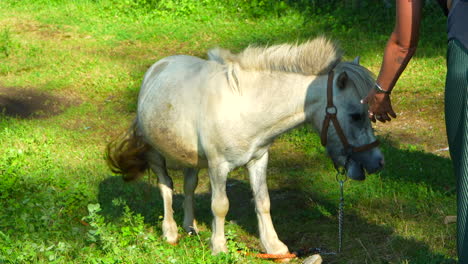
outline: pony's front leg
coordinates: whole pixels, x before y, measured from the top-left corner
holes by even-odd
[[[185,196],[184,203],[184,218],[183,227],[189,234],[194,233],[198,233],[198,227],[197,229],[194,213],[194,192],[197,186],[198,182],[198,174],[199,170],[191,168],[184,170],[184,192]]]
[[[159,166],[151,164],[151,169],[155,172],[158,177],[158,186],[160,190],[161,195],[163,199],[164,211],[164,216],[162,224],[163,235],[167,242],[171,244],[177,243],[178,238],[178,234],[177,225],[173,217],[172,198],[173,200],[173,181],[169,176],[165,167],[166,166]]]
[[[268,151],[259,159],[250,161],[247,165],[248,171],[249,171],[250,181],[254,196],[258,221],[260,240],[262,245],[268,254],[283,254],[288,253],[288,247],[282,242],[279,239],[273,225],[270,213],[270,202],[266,179],[266,172],[268,161]]]
[[[210,167],[208,171],[210,179],[211,189],[212,193],[211,202],[211,207],[214,217],[212,225],[211,248],[213,254],[217,254],[220,252],[227,252],[226,240],[225,236],[224,227],[225,217],[229,209],[229,202],[228,198],[226,194],[226,181],[229,169],[226,163],[222,163],[222,164],[216,167]]]

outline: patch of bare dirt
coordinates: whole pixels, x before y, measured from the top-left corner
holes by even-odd
[[[62,26],[43,24],[36,21],[26,19],[15,18],[11,19],[8,19],[2,23],[13,28],[13,32],[21,32],[33,34],[41,39],[59,40],[63,40],[73,38],[83,37],[76,33],[71,26]]]
[[[438,95],[435,97],[426,97],[404,94],[403,97],[410,98],[404,106],[399,106],[401,99],[397,98],[395,104],[397,112],[397,118],[390,122],[384,123],[377,123],[373,125],[376,131],[376,134],[388,139],[398,145],[417,145],[422,147],[426,151],[440,156],[449,157],[447,138],[446,136],[444,115],[443,94]],[[405,111],[398,111],[399,109],[405,108]]]
[[[0,112],[7,116],[25,119],[30,118],[46,118],[60,114],[69,106],[78,104],[79,103],[66,98],[29,88],[1,87],[0,85]]]
[[[150,43],[144,43],[140,41],[122,41],[115,47],[89,51],[100,56],[105,55],[114,60],[119,60],[125,63],[132,62],[130,63],[139,62],[145,64],[141,70],[145,71],[155,62],[163,57],[179,54],[184,54],[203,57],[206,54],[198,54],[193,52],[193,47],[186,43],[165,38],[158,41],[160,41],[157,46]]]

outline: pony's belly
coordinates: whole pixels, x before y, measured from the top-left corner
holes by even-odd
[[[199,151],[197,146],[189,141],[178,136],[171,132],[167,129],[163,128],[157,128],[159,129],[154,129],[151,138],[151,145],[159,151],[165,158],[167,162],[167,166],[170,168],[177,169],[183,167],[206,168],[208,163],[204,157],[200,155]]]

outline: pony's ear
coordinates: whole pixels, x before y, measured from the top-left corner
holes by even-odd
[[[359,56],[355,57],[355,59],[351,62],[358,65],[360,65],[360,56]]]
[[[348,76],[346,72],[342,71],[344,72],[341,72],[337,78],[337,79],[336,83],[339,88],[342,89],[346,87],[346,84],[348,80]]]

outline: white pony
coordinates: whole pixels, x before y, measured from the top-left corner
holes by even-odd
[[[114,172],[123,174],[126,180],[136,179],[149,167],[158,177],[158,183],[164,202],[163,236],[170,243],[175,243],[178,238],[177,226],[173,218],[172,200],[173,188],[172,179],[168,176],[167,168],[184,169],[184,229],[189,232],[197,231],[194,215],[194,191],[197,185],[199,168],[208,168],[212,194],[211,206],[214,217],[212,227],[211,246],[213,254],[227,251],[224,224],[229,205],[226,193],[226,180],[229,172],[239,166],[247,166],[255,202],[261,243],[267,253],[283,254],[288,252],[288,247],[280,241],[274,228],[270,214],[270,201],[266,181],[266,174],[269,148],[276,137],[306,122],[310,122],[317,131],[321,132],[328,152],[336,165],[345,167],[350,177],[356,179],[364,179],[365,171],[373,173],[383,169],[383,154],[375,146],[375,139],[367,113],[367,106],[360,103],[375,83],[369,71],[356,62],[341,62],[341,52],[333,43],[322,37],[297,45],[280,45],[263,48],[249,47],[239,54],[233,54],[227,50],[215,49],[209,52],[209,60],[183,55],[166,57],[155,63],[145,74],[138,100],[137,117],[128,132],[108,145],[107,154],[109,166]],[[336,122],[327,129],[323,129],[325,116],[335,116]],[[371,146],[355,151],[351,151],[360,146]],[[330,96],[327,107],[327,86]]]

